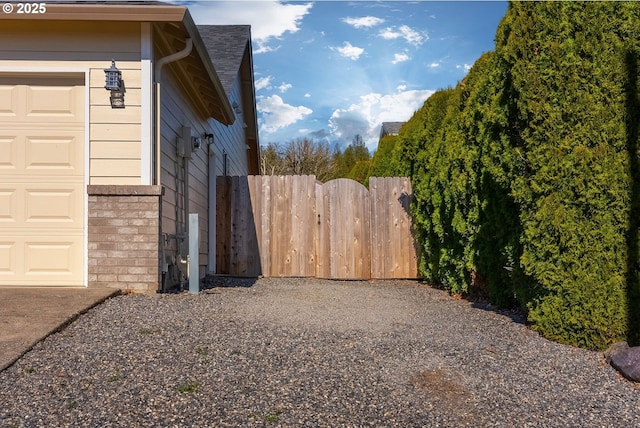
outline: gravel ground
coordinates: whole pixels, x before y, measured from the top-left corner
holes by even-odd
[[[412,281],[332,281],[274,278],[219,284],[197,295],[177,294],[151,296],[123,295],[112,299],[84,314],[62,331],[47,338],[7,370],[0,372],[0,427],[204,427],[219,426],[356,427],[491,426],[516,427],[535,426],[628,427],[640,425],[640,388],[624,379],[605,363],[601,354],[552,343],[526,328],[516,314],[494,312],[488,307],[450,298],[447,294]]]

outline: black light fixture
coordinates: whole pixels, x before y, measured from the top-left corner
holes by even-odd
[[[122,77],[121,71],[116,67],[114,59],[112,60],[112,64],[110,68],[104,70],[106,78],[105,81],[105,89],[112,91],[116,91],[120,90],[122,81],[121,75]]]
[[[121,71],[115,66],[115,60],[112,60],[111,68],[104,69],[105,75],[105,89],[111,92],[110,100],[111,106],[113,108],[125,108],[124,99],[125,87]]]

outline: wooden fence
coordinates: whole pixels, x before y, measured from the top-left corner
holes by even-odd
[[[418,276],[416,248],[412,237],[409,210],[411,187],[408,178],[370,178],[370,190],[353,180],[339,179],[323,184],[317,181],[314,176],[249,176],[245,177],[219,177],[217,184],[217,273],[244,276],[270,276],[313,277],[344,279],[395,278],[414,278]]]

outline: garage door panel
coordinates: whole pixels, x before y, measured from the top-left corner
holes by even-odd
[[[9,276],[10,275],[15,275],[16,257],[16,242],[5,241],[3,240],[0,244],[0,278]]]
[[[30,229],[35,227],[45,229],[40,232],[47,233],[47,228],[55,229],[60,228],[67,230],[77,229],[81,234],[83,223],[83,194],[74,183],[67,184],[61,183],[16,183],[18,188],[10,188],[0,183],[0,230],[8,228],[15,229],[19,228]]]
[[[63,133],[65,135],[56,135],[55,130],[49,132],[49,135],[27,135],[25,143],[25,174],[56,174],[68,175],[75,174],[82,179],[82,164],[83,160],[79,148],[83,136],[81,131],[72,134],[68,131]]]
[[[17,118],[19,105],[17,101],[18,97],[19,88],[11,86],[0,85],[0,117],[11,118]]]
[[[16,189],[0,189],[0,228],[3,223],[6,225],[8,222],[13,227],[18,221],[18,197]]]
[[[84,286],[85,205],[84,184],[84,81],[82,77],[62,78],[31,74],[27,76],[0,76],[0,286]]]
[[[19,155],[19,149],[17,140],[17,136],[0,136],[0,170],[9,170],[16,171],[19,160],[18,153]]]
[[[58,276],[63,275],[72,276],[77,267],[76,259],[82,260],[82,252],[78,250],[81,243],[68,240],[63,241],[43,242],[41,240],[24,243],[25,259],[25,275],[47,275],[54,274]]]
[[[83,242],[81,237],[71,238],[63,236],[42,238],[35,236],[31,237],[9,236],[0,240],[0,284],[13,286],[28,285],[38,286],[47,285],[83,285],[83,280],[76,273],[82,270],[83,250]]]
[[[15,118],[25,122],[34,123],[44,123],[48,121],[52,124],[61,123],[78,123],[84,121],[84,88],[81,79],[34,78],[23,81],[31,84],[10,84],[6,78],[0,77],[0,111],[0,117]],[[73,80],[77,81],[77,85],[71,86],[60,85],[63,83],[70,84]],[[15,81],[20,82],[19,77]],[[12,83],[15,79],[9,79]]]
[[[65,190],[57,188],[53,190],[47,189],[27,189],[25,193],[25,206],[26,210],[25,221],[27,224],[32,223],[52,223],[50,227],[65,227],[63,223],[67,223],[73,226],[77,225],[82,219],[82,207],[80,196],[75,189],[71,189]]]
[[[46,129],[35,129],[25,125],[28,130],[19,129],[14,125],[14,131],[23,135],[8,135],[7,129],[0,129],[0,180],[9,172],[13,176],[30,176],[55,175],[75,178],[80,184],[84,181],[83,154],[84,131],[80,128],[68,130],[52,128]],[[5,126],[0,121],[0,128]]]
[[[72,87],[40,86],[25,87],[27,101],[26,106],[25,116],[29,119],[40,121],[44,118],[48,120],[53,119],[76,122],[78,113],[82,113],[82,109],[78,109],[77,103],[76,88]]]

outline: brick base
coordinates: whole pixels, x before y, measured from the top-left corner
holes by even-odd
[[[95,185],[89,185],[87,189],[88,195],[88,277],[89,287],[117,288],[126,291],[154,293],[159,290],[160,279],[159,252],[160,215],[162,192],[161,186]]]

